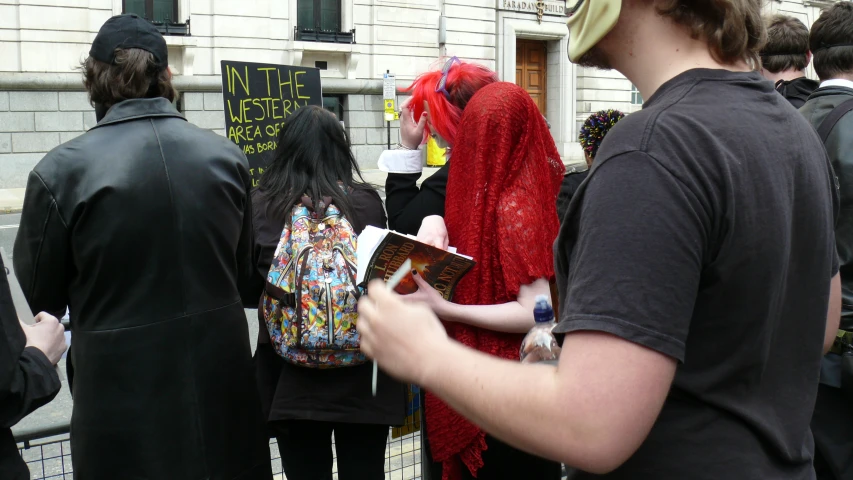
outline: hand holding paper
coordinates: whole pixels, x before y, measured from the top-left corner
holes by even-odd
[[[448,250],[449,244],[448,232],[443,217],[436,215],[426,216],[423,221],[417,235],[418,242],[419,241],[443,250]]]
[[[44,312],[40,312],[35,318],[35,323],[32,325],[21,324],[27,339],[26,347],[34,347],[43,352],[52,365],[56,365],[62,357],[67,348],[65,337],[65,331],[64,327],[57,318]]]
[[[44,353],[52,364],[56,365],[67,348],[64,332],[64,326],[54,317],[44,312],[34,317],[12,267],[12,263],[4,249],[0,246],[0,257],[6,267],[6,272],[13,303],[18,317],[27,339],[26,346],[31,346],[37,348]]]

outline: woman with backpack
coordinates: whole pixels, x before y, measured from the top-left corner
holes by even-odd
[[[301,107],[284,122],[273,157],[252,194],[256,274],[249,295],[260,296],[258,345],[255,358],[258,383],[270,433],[277,438],[285,475],[290,480],[331,479],[333,466],[332,436],[334,432],[339,480],[384,480],[384,455],[390,426],[404,423],[405,387],[380,372],[376,397],[371,392],[372,366],[358,350],[355,304],[359,295],[355,286],[355,237],[368,225],[386,228],[386,218],[381,200],[376,190],[364,181],[350,148],[348,135],[334,115],[317,106]]]
[[[549,295],[549,282],[554,279],[553,246],[559,230],[556,201],[565,168],[544,119],[529,94],[514,84],[499,82],[485,87],[475,94],[464,111],[459,125],[447,187],[445,218],[449,241],[462,254],[473,257],[477,264],[459,281],[451,303],[416,275],[419,291],[405,298],[428,305],[443,322],[450,338],[489,354],[518,361],[522,337],[534,324],[533,311],[536,295]],[[497,480],[504,479],[559,480],[561,473],[560,464],[522,452],[486,434],[431,393],[427,391],[425,421],[432,462],[430,468],[433,480]]]

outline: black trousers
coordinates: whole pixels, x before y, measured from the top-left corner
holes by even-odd
[[[384,480],[385,451],[390,426],[384,425],[326,422],[306,420],[274,421],[269,425],[278,442],[284,472],[287,480],[332,480],[333,463],[332,434],[334,432],[339,480]]]
[[[484,463],[483,467],[477,472],[476,480],[561,480],[562,464],[531,455],[516,449],[492,437],[487,435],[486,440],[488,449],[482,453]],[[442,473],[441,464],[432,462],[430,466],[431,480],[440,480]],[[463,469],[463,479],[468,480],[475,480],[467,469]]]
[[[815,457],[814,464],[818,480],[853,480],[853,404],[841,389],[820,384],[811,424],[815,442]]]
[[[482,453],[484,465],[477,473],[476,480],[560,480],[562,475],[562,464],[535,456],[519,450],[504,443],[487,434],[486,438],[487,450]],[[442,480],[442,464],[433,461],[426,436],[426,422],[429,420],[422,416],[422,425],[421,436],[422,440],[423,476],[424,480]],[[464,480],[475,480],[468,470],[463,468]],[[421,405],[425,405],[425,392],[421,388]]]

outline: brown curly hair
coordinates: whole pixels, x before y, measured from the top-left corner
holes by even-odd
[[[108,108],[124,100],[139,98],[150,98],[163,97],[172,102],[177,98],[177,93],[172,84],[170,70],[159,67],[152,53],[145,50],[134,48],[128,49],[116,49],[115,64],[106,63],[89,57],[81,63],[80,69],[83,74],[83,83],[89,95],[91,105],[99,104]]]
[[[716,61],[728,64],[745,61],[755,68],[760,67],[759,52],[766,40],[766,30],[761,14],[762,0],[657,0],[655,3],[658,14],[671,19],[676,23],[687,28],[694,39],[703,38],[707,39],[712,55]]]

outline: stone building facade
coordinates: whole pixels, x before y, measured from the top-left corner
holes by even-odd
[[[351,137],[357,160],[366,169],[375,168],[377,158],[389,139],[383,117],[381,76],[388,70],[396,75],[398,88],[405,88],[417,74],[435,66],[441,57],[456,56],[494,68],[503,80],[518,83],[530,92],[552,125],[552,133],[566,163],[581,162],[581,152],[575,140],[579,125],[591,111],[614,107],[630,113],[641,107],[642,99],[627,79],[616,73],[589,70],[572,65],[567,58],[566,12],[575,2],[563,0],[20,0],[0,0],[0,188],[22,188],[28,172],[47,150],[82,133],[95,123],[94,113],[83,92],[79,73],[75,71],[101,24],[112,15],[133,11],[155,21],[169,44],[170,63],[181,98],[178,105],[190,122],[224,134],[224,117],[219,67],[221,59],[306,66],[322,68],[324,105],[342,118]],[[799,15],[809,26],[830,0],[769,1],[766,9]],[[391,143],[397,143],[397,129],[391,128]]]

